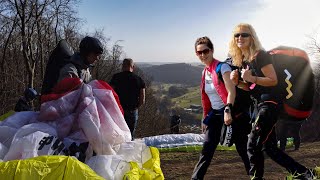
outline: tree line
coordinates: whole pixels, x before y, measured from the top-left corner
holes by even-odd
[[[77,51],[80,40],[86,35],[90,35],[99,38],[104,45],[104,53],[101,59],[97,61],[95,66],[92,70],[94,79],[100,79],[109,82],[113,74],[120,71],[120,60],[126,55],[121,44],[121,39],[111,44],[111,39],[104,34],[102,29],[98,29],[90,34],[81,32],[80,30],[84,20],[78,17],[76,8],[81,0],[0,0],[0,102],[0,115],[12,110],[19,97],[21,96],[25,88],[30,87],[40,91],[45,71],[45,68],[51,52],[60,39],[65,39]],[[136,134],[141,137],[169,133],[169,117],[172,106],[170,102],[160,101],[151,87],[152,82],[152,78],[144,74],[142,70],[136,68],[136,73],[144,78],[146,85],[146,103],[141,108],[139,112],[139,120]],[[313,114],[303,128],[304,131],[314,132],[311,138],[309,133],[304,136],[307,139],[316,140],[320,140],[320,134],[317,128],[320,127],[319,114],[320,116],[320,80],[319,69],[320,51],[319,40],[314,36],[310,38],[310,43],[307,48],[310,54],[315,55],[318,65],[314,68],[316,77],[316,88]],[[34,105],[39,108],[39,102]]]
[[[0,115],[12,110],[20,96],[22,96],[25,88],[30,87],[35,89],[40,92],[47,62],[51,52],[59,41],[64,38],[72,46],[74,50],[78,50],[78,46],[82,38],[87,35],[97,37],[104,44],[104,53],[99,61],[98,60],[92,70],[93,78],[109,82],[113,74],[120,71],[120,60],[125,54],[121,45],[121,39],[111,44],[111,39],[103,33],[103,29],[97,30],[90,34],[81,32],[80,30],[84,20],[78,17],[76,8],[80,1],[78,0],[0,0],[0,98]],[[167,118],[164,113],[158,110],[159,101],[153,96],[153,92],[151,88],[147,88],[146,93],[146,102],[139,112],[139,126],[137,132],[140,136],[160,134],[169,132]],[[147,87],[151,86],[151,78],[144,75],[142,71],[138,69],[135,71],[145,79]],[[35,101],[34,105],[37,110],[39,110],[40,103]]]

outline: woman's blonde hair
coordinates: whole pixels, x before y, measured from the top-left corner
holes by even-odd
[[[233,62],[233,64],[239,67],[243,66],[242,65],[243,55],[243,53],[239,47],[237,46],[236,41],[234,35],[237,33],[239,33],[239,29],[244,28],[248,29],[251,36],[248,38],[251,38],[251,41],[249,49],[249,58],[248,60],[249,62],[253,60],[255,55],[259,50],[263,50],[263,49],[254,29],[250,24],[244,23],[239,23],[234,29],[232,35],[231,40],[229,44],[229,54],[232,58]]]

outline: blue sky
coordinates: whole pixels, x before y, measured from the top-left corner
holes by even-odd
[[[104,29],[105,35],[111,38],[111,43],[120,40],[124,40],[119,44],[124,46],[125,57],[130,57],[139,62],[199,62],[194,52],[194,43],[197,38],[203,36],[209,36],[215,45],[215,57],[222,60],[225,58],[228,50],[228,45],[233,27],[239,23],[244,22],[252,24],[256,30],[262,44],[267,50],[280,45],[297,46],[295,47],[306,48],[306,44],[310,41],[307,36],[309,35],[314,36],[315,32],[320,32],[320,21],[319,14],[320,0],[220,0],[203,0],[202,1],[190,0],[83,0],[79,7],[79,16],[86,21],[81,29],[88,34],[96,29]]]

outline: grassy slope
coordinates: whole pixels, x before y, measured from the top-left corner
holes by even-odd
[[[176,105],[176,106],[184,108],[189,108],[191,104],[201,105],[201,100],[199,87],[197,85],[196,87],[192,87],[188,88],[188,93],[185,94],[179,97],[175,98],[172,99],[172,103],[173,101]]]
[[[188,90],[189,91],[185,94],[181,96],[174,98],[171,99],[171,100],[175,105],[175,106],[183,108],[189,108],[191,104],[201,105],[201,101],[200,92],[199,86],[194,86],[196,87],[191,87],[187,88]],[[164,92],[162,93],[163,95],[168,93],[168,90],[170,86],[183,86],[180,84],[170,84],[160,83],[162,84],[157,84],[152,86],[152,88],[156,91],[160,91]]]
[[[201,98],[199,86],[195,86],[197,87],[192,87],[188,88],[188,93],[185,94],[179,97],[175,98],[172,99],[172,102],[174,102],[176,107],[187,108],[189,108],[191,104],[200,105],[201,105]],[[192,113],[196,115],[197,119],[199,119],[199,121],[202,117],[202,113]]]

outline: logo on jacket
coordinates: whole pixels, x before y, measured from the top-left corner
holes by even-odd
[[[288,70],[286,69],[283,71],[285,72],[287,76],[285,80],[285,81],[287,84],[288,85],[286,89],[288,93],[288,96],[287,94],[286,99],[288,99],[292,97],[293,95],[292,90],[291,92],[292,83],[290,81],[291,76],[292,76]]]

